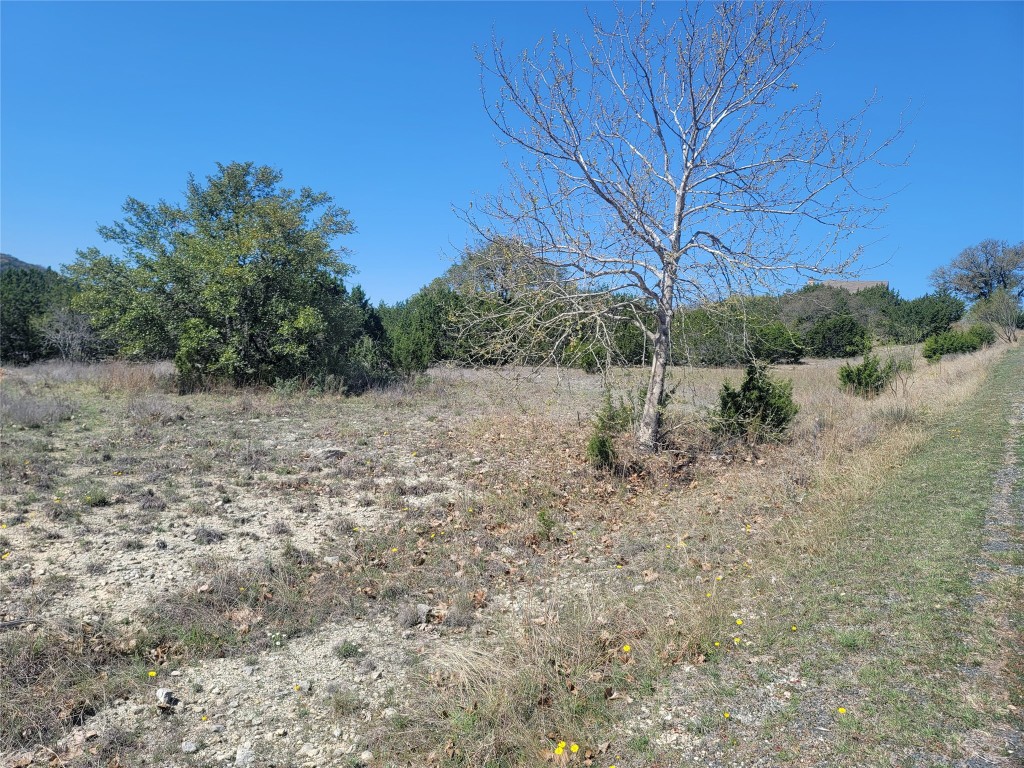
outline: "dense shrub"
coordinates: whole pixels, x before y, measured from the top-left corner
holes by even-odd
[[[869,336],[868,329],[857,321],[852,315],[827,316],[814,323],[805,335],[805,343],[809,354],[814,357],[825,358],[837,358],[852,357],[863,353],[868,346]]]
[[[857,365],[849,363],[843,365],[838,372],[840,383],[847,390],[865,397],[869,397],[879,394],[898,374],[908,372],[913,364],[908,360],[897,360],[890,357],[883,365],[877,356],[868,352],[861,363]]]
[[[792,400],[792,381],[778,381],[769,376],[765,368],[752,364],[747,367],[745,378],[737,390],[726,381],[720,392],[720,406],[714,414],[713,432],[745,438],[751,443],[782,437],[800,408]]]
[[[280,171],[250,163],[230,163],[203,182],[190,177],[183,204],[147,204],[129,197],[124,206],[126,219],[98,229],[100,236],[121,249],[120,255],[105,255],[96,248],[79,251],[77,260],[65,270],[78,289],[71,307],[88,316],[97,333],[127,359],[174,359],[180,391],[190,391],[221,380],[241,385],[339,375],[356,388],[365,382],[365,359],[386,367],[388,347],[381,321],[358,286],[350,291],[343,281],[352,268],[341,259],[345,251],[333,241],[355,229],[346,211],[334,205],[328,194],[284,188]],[[370,351],[362,341],[366,336],[378,349]]]
[[[49,315],[70,300],[71,292],[70,284],[53,271],[40,268],[7,268],[0,270],[0,359],[5,363],[27,363],[46,357],[52,353],[44,328]]]
[[[608,349],[594,340],[573,339],[564,348],[559,357],[559,363],[566,366],[581,369],[588,373],[597,373],[605,367],[609,354]]]
[[[939,334],[949,329],[952,324],[963,317],[965,309],[963,301],[947,294],[936,293],[925,295],[902,304],[894,314],[891,320],[890,337],[900,343],[919,343],[931,336]]]
[[[430,365],[443,360],[465,362],[470,362],[469,357],[460,350],[457,337],[458,318],[463,311],[461,298],[440,279],[436,279],[407,300],[391,306],[381,305],[378,311],[391,346],[391,355],[395,367],[402,375],[409,376],[425,371]]]
[[[937,361],[946,355],[970,353],[995,342],[995,331],[986,324],[975,324],[965,331],[954,329],[932,336],[925,340],[922,353],[925,358],[931,361]]]
[[[616,458],[613,436],[631,430],[635,424],[642,401],[640,393],[636,397],[620,398],[614,403],[610,391],[606,391],[602,407],[595,416],[593,430],[586,446],[586,458],[597,469],[608,469],[614,465]]]
[[[979,347],[990,346],[996,342],[996,333],[993,327],[987,323],[977,323],[972,325],[968,328],[967,333],[978,341]]]

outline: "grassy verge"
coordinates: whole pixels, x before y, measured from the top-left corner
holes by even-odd
[[[792,624],[796,631],[774,633],[774,664],[799,669],[799,685],[794,685],[784,709],[763,723],[760,744],[769,743],[781,762],[835,759],[855,754],[860,765],[943,765],[963,754],[966,735],[1007,715],[972,696],[964,680],[967,663],[981,664],[1000,652],[1000,642],[970,651],[968,642],[974,615],[971,601],[986,515],[993,498],[993,477],[1003,464],[1011,405],[1021,402],[1021,348],[1010,351],[971,400],[927,425],[929,436],[893,473],[879,477],[877,487],[860,503],[849,504],[826,517],[834,544],[809,566],[780,566],[791,589],[785,600],[763,605],[769,623]],[[1001,602],[1008,611],[1020,606],[1020,578]],[[1019,668],[1020,646],[1014,653]]]

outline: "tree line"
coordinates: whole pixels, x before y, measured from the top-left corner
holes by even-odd
[[[560,269],[533,257],[531,247],[512,238],[497,239],[466,250],[447,271],[404,302],[374,306],[360,287],[345,285],[350,269],[335,239],[355,230],[349,215],[324,193],[284,188],[280,171],[250,163],[231,163],[203,181],[189,178],[184,203],[125,201],[123,220],[98,229],[102,237],[121,251],[113,256],[91,247],[60,273],[6,260],[0,276],[0,355],[5,363],[25,363],[49,357],[78,360],[106,357],[174,360],[182,391],[220,380],[240,385],[289,381],[354,392],[378,382],[413,375],[439,363],[498,366],[556,364],[594,371],[613,365],[651,365],[654,353],[648,332],[657,324],[655,303],[635,292],[579,289],[567,293]],[[967,249],[931,276],[936,291],[908,301],[883,285],[853,292],[821,283],[776,295],[735,295],[699,306],[677,308],[670,321],[669,363],[703,366],[798,362],[805,357],[852,357],[878,344],[918,343],[943,333],[963,317],[969,302],[973,318],[992,323],[1008,340],[1021,323],[1019,301],[1024,288],[1024,247],[989,240]]]
[[[540,285],[514,294],[497,284],[491,268],[494,256],[480,257],[480,251],[500,247],[492,244],[467,252],[457,265],[408,300],[380,310],[399,367],[413,371],[442,361],[463,364],[559,364],[594,371],[609,365],[650,365],[653,353],[646,336],[636,328],[634,317],[653,326],[654,308],[634,297],[610,299],[601,293],[566,300],[562,293],[543,297]],[[970,313],[971,320],[993,323],[1006,339],[1023,320],[1014,291],[1024,283],[1024,244],[1015,270],[1008,271],[1005,285],[996,286],[989,297],[962,291],[958,296],[942,288],[908,301],[883,284],[854,292],[820,282],[774,296],[734,296],[698,307],[679,307],[670,324],[670,363],[697,366],[742,366],[751,363],[798,363],[804,358],[845,358],[859,355],[876,345],[915,344],[944,332]],[[592,305],[589,323],[573,313],[573,307],[588,302]],[[620,317],[600,312],[600,304],[618,304]],[[503,269],[504,280],[514,283],[512,268]],[[464,275],[475,268],[479,277],[469,282]],[[620,311],[628,303],[630,312]]]

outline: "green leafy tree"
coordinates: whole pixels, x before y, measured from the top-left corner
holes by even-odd
[[[854,316],[854,309],[851,305],[853,294],[841,289],[821,284],[811,284],[796,291],[785,293],[780,297],[779,308],[779,319],[790,327],[805,335],[816,323],[835,316],[846,315]]]
[[[174,358],[183,389],[213,378],[243,384],[343,373],[352,350],[365,331],[367,316],[364,298],[349,295],[342,281],[349,270],[333,240],[354,230],[347,211],[335,206],[329,194],[305,188],[298,191],[282,187],[280,171],[251,163],[222,164],[204,183],[190,176],[183,205],[162,201],[151,205],[129,197],[124,205],[125,219],[97,230],[104,239],[122,248],[120,255],[105,255],[97,249],[82,250],[67,271],[80,288],[74,307],[89,314],[99,334],[115,343],[124,357]]]
[[[898,341],[897,319],[903,307],[906,303],[897,292],[885,286],[873,286],[855,292],[850,297],[850,310],[854,317],[866,328],[873,337],[888,341]]]
[[[767,297],[749,298],[733,299],[683,313],[677,316],[673,331],[674,357],[691,365],[712,366],[743,365],[756,361],[764,363],[798,363],[804,354],[800,335],[778,320],[778,307],[776,301]]]
[[[424,371],[431,365],[442,360],[466,362],[459,353],[455,341],[455,333],[459,320],[461,303],[459,297],[440,277],[423,288],[410,298],[391,307],[382,307],[380,313],[389,340],[392,358],[398,371],[406,376]]]
[[[939,292],[925,295],[904,303],[893,317],[896,340],[903,343],[918,343],[931,336],[939,334],[949,329],[951,325],[963,317],[965,309],[964,302],[950,294]]]
[[[635,366],[644,366],[650,363],[651,353],[649,335],[638,327],[636,323],[624,320],[615,323],[612,335],[612,342],[615,359],[624,365]],[[653,325],[653,314],[647,313],[650,320],[649,325]]]

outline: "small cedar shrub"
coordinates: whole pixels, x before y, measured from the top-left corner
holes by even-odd
[[[909,360],[896,360],[890,357],[883,365],[877,356],[868,352],[861,363],[857,365],[846,363],[839,370],[838,375],[841,386],[846,390],[865,397],[871,397],[877,395],[894,379],[897,374],[908,372],[912,365]]]
[[[739,437],[753,443],[779,439],[784,435],[800,408],[792,399],[792,382],[773,379],[764,367],[751,364],[747,367],[745,377],[738,390],[725,381],[720,392],[720,407],[714,412],[712,429],[715,433]]]
[[[617,457],[614,445],[613,436],[632,428],[639,416],[643,395],[641,390],[625,399],[619,397],[617,402],[613,402],[610,391],[606,390],[602,407],[595,416],[593,428],[585,449],[586,456],[590,464],[597,469],[611,469],[615,464]]]
[[[989,346],[993,345],[996,341],[996,333],[993,327],[987,323],[977,323],[970,326],[967,333],[978,341],[980,347]]]
[[[595,431],[590,437],[586,446],[586,456],[591,465],[598,469],[610,469],[614,464],[616,455],[611,436],[607,432]]]

